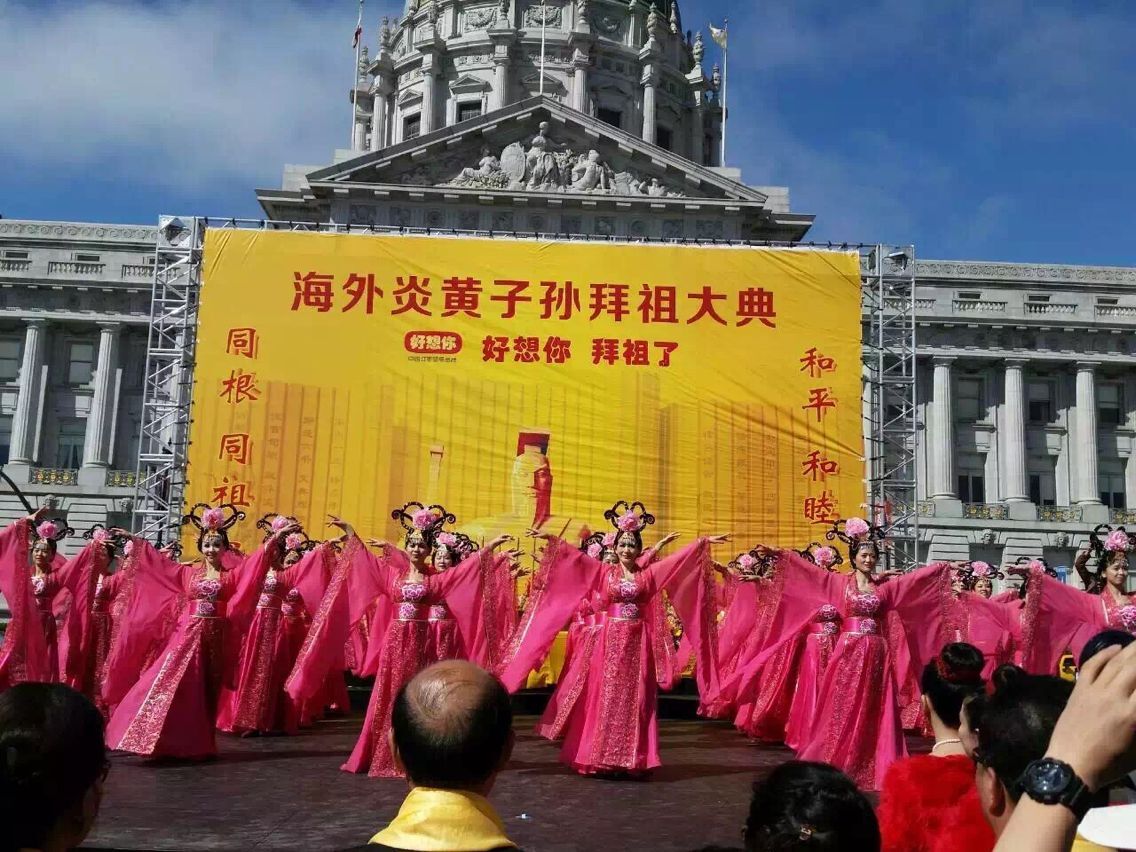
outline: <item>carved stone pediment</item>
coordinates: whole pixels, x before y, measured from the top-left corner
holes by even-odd
[[[560,104],[548,96],[525,100],[466,122],[331,166],[307,176],[312,185],[410,186],[535,193],[653,199],[702,199],[764,207],[765,195],[708,169]]]
[[[449,84],[449,88],[452,93],[457,94],[477,93],[488,91],[491,87],[487,81],[468,75],[461,75],[458,79]]]
[[[423,96],[421,91],[408,89],[403,91],[397,100],[397,102],[400,108],[406,108],[422,102]]]

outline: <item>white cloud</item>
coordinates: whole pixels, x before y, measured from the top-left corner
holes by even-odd
[[[347,146],[351,109],[347,99],[353,60],[350,42],[357,7],[351,0],[307,6],[293,0],[266,2],[162,2],[144,5],[116,2],[15,4],[0,0],[0,159],[33,170],[74,172],[87,168],[128,174],[140,182],[187,191],[225,180],[248,186],[277,186],[284,162],[327,163],[334,148]],[[373,38],[380,11],[371,8],[364,26]]]

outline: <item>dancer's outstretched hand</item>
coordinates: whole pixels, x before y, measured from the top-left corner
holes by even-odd
[[[680,537],[679,533],[675,532],[670,532],[657,543],[656,547],[661,548],[674,541]]]
[[[366,542],[368,546],[377,549],[383,549],[387,547],[389,543],[383,540],[373,538],[369,538]]]
[[[489,551],[494,551],[507,541],[511,540],[512,536],[505,534],[500,534],[488,542],[485,546]]]
[[[552,539],[552,535],[549,533],[540,531],[539,529],[530,529],[526,531],[526,537],[547,541]]]
[[[732,533],[722,534],[712,535],[708,537],[709,544],[720,544],[728,542],[732,539]]]
[[[26,517],[26,520],[32,523],[38,522],[43,515],[48,512],[48,505],[42,505],[31,514]]]
[[[340,529],[349,537],[354,536],[356,532],[350,523],[335,515],[328,515],[328,526],[334,526]]]

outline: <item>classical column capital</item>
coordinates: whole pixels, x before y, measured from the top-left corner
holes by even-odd
[[[1010,368],[1021,369],[1025,367],[1029,360],[1022,358],[1004,358],[1003,362],[1006,368]]]
[[[1102,365],[1100,361],[1077,361],[1075,365],[1077,372],[1081,373],[1086,372],[1093,372]]]
[[[937,355],[932,358],[933,365],[937,367],[943,366],[950,367],[958,360],[955,356],[949,356]]]
[[[35,317],[24,320],[24,322],[26,327],[31,327],[41,329],[48,325],[48,319],[40,317]]]
[[[121,331],[124,324],[118,321],[100,321],[95,324],[101,331],[114,332],[116,333]]]

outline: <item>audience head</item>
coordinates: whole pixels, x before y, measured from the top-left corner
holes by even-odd
[[[828,764],[798,761],[788,761],[773,769],[764,779],[755,783],[744,835],[746,849],[752,852],[778,852],[792,850],[879,850],[881,842],[877,819],[870,803],[847,776]]]
[[[392,711],[392,750],[412,785],[487,793],[496,775],[509,760],[514,742],[510,697],[501,682],[472,663],[454,660],[438,663],[423,670],[400,690]]]
[[[61,684],[23,683],[0,693],[0,826],[0,851],[23,849],[67,849],[79,846],[93,825],[99,809],[107,764],[102,715],[85,696]]]
[[[945,645],[939,655],[924,667],[921,678],[921,686],[925,708],[948,728],[957,730],[960,726],[960,711],[965,700],[970,696],[983,692],[985,684],[982,674],[984,659],[982,653],[975,647],[967,643],[958,642]]]
[[[993,674],[994,692],[967,702],[965,713],[968,728],[976,731],[977,746],[972,755],[976,764],[976,786],[984,814],[997,836],[1005,826],[1021,794],[1018,781],[1029,763],[1044,756],[1052,733],[1073,689],[1072,683],[1051,675],[1030,675],[1013,665],[1002,665]]]
[[[1082,650],[1078,662],[1078,668],[1083,667],[1095,655],[1106,648],[1115,645],[1125,647],[1135,641],[1136,637],[1124,630],[1112,629],[1106,629],[1096,634],[1087,641]]]

